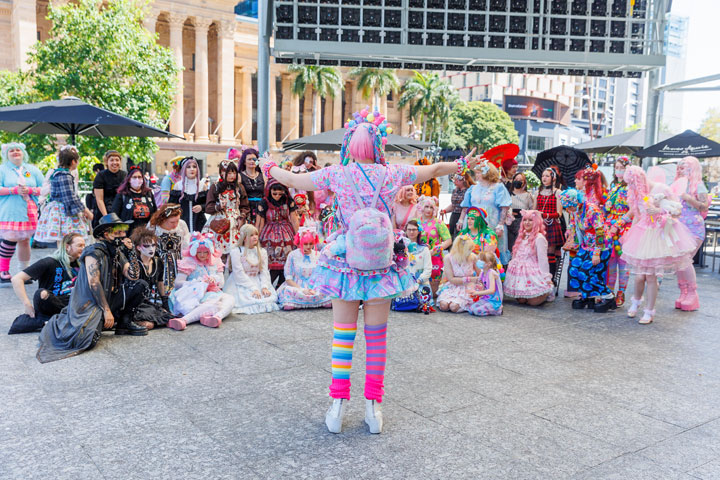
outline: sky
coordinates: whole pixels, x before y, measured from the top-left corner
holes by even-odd
[[[671,13],[689,17],[689,29],[687,41],[687,53],[686,74],[687,80],[714,74],[720,74],[720,55],[718,51],[718,33],[720,17],[720,0],[673,0]],[[714,92],[693,92],[684,94],[683,129],[691,129],[697,131],[708,109],[712,107],[720,108],[720,91]],[[717,81],[707,85],[720,85]]]

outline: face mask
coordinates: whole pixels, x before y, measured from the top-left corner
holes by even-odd
[[[143,180],[141,179],[134,178],[130,180],[130,184],[131,188],[136,189],[140,189],[143,184]]]
[[[123,244],[123,239],[121,238],[114,238],[112,242],[115,247],[121,247]]]
[[[478,260],[476,263],[477,268],[481,270],[483,270],[485,267],[485,262],[482,260]]]
[[[622,180],[624,176],[625,172],[625,170],[616,170],[616,172],[615,172],[618,179]]]
[[[513,183],[513,187],[516,189],[521,189],[523,186],[523,182],[521,181],[514,181]]]
[[[142,245],[138,247],[138,250],[144,255],[148,257],[152,257],[155,255],[156,249],[156,245],[148,246],[142,246]]]

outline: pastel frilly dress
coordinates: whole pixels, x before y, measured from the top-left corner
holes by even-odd
[[[478,285],[479,289],[481,284],[483,289],[488,289],[492,281],[495,283],[495,293],[482,296],[473,301],[469,307],[468,312],[473,315],[480,316],[493,316],[502,315],[503,307],[503,285],[497,272],[493,270],[489,270],[486,272],[482,271]]]
[[[347,182],[343,168],[347,168],[349,174],[363,198],[372,199],[374,190],[365,178],[366,174],[376,188],[385,168],[388,169],[380,189],[380,196],[375,208],[386,214],[398,190],[401,186],[414,184],[417,175],[415,167],[407,165],[395,165],[365,164],[361,167],[356,163],[352,163],[347,166],[335,165],[311,172],[311,178],[316,189],[328,189],[336,193],[337,211],[340,229],[326,240],[327,244],[318,256],[318,265],[313,273],[314,289],[335,299],[350,301],[397,297],[410,287],[414,280],[408,272],[393,262],[389,267],[375,271],[361,271],[348,266],[344,253],[336,254],[338,250],[333,248],[339,233],[345,233],[352,214],[362,207],[358,206],[351,187]]]
[[[509,263],[504,284],[504,293],[511,297],[527,299],[539,297],[549,293],[553,290],[552,277],[550,273],[547,255],[548,243],[544,235],[539,234],[535,237],[535,241],[531,244],[522,233],[515,242],[519,242],[515,255]]]
[[[38,207],[38,199],[44,180],[42,173],[33,165],[26,163],[17,166],[10,161],[4,161],[0,166],[0,236],[3,240],[16,242],[30,239],[36,230],[39,218]],[[15,193],[15,187],[24,186],[30,190],[29,194],[22,195]]]
[[[203,316],[210,315],[216,316],[222,320],[232,312],[235,302],[234,296],[219,290],[208,290],[205,279],[213,278],[217,287],[222,288],[224,283],[223,266],[219,258],[213,257],[210,265],[199,262],[193,256],[187,256],[178,262],[178,270],[180,274],[177,280],[175,294],[170,298],[183,297],[182,292],[184,284],[189,286],[194,282],[201,282],[205,284],[205,292],[197,304],[193,304],[190,308],[173,308],[173,314],[183,314],[183,320],[188,324],[199,321]]]
[[[284,272],[286,280],[277,290],[278,300],[281,308],[288,310],[292,309],[315,308],[327,308],[331,307],[331,302],[329,297],[316,291],[315,295],[307,295],[304,290],[309,289],[313,289],[313,282],[312,275],[317,263],[319,253],[314,250],[308,255],[304,255],[300,249],[296,249],[289,254],[284,267]],[[291,286],[287,283],[288,278],[300,286],[300,288]]]
[[[235,301],[233,313],[250,314],[265,313],[275,311],[279,309],[277,302],[278,296],[272,285],[268,268],[268,260],[267,253],[264,249],[260,249],[262,259],[258,258],[257,249],[254,248],[245,253],[245,247],[235,247],[230,252],[230,263],[232,270],[225,283],[224,291],[234,297]],[[262,292],[263,287],[270,291],[271,295],[267,297],[255,298],[251,293],[258,291]]]
[[[449,280],[442,285],[438,291],[438,295],[436,299],[436,305],[445,302],[449,304],[454,303],[460,305],[457,313],[467,311],[473,301],[468,290],[469,284],[458,285],[452,284]],[[450,263],[454,277],[470,277],[474,276],[474,271],[473,264],[470,262],[459,264],[455,262],[449,253],[445,258],[445,264]]]
[[[621,259],[627,262],[633,274],[652,275],[667,275],[686,268],[691,265],[693,255],[696,249],[696,242],[695,238],[688,228],[680,221],[664,211],[658,214],[651,215],[647,212],[647,208],[653,200],[649,199],[647,203],[641,203],[638,207],[639,211],[634,219],[633,224],[621,239],[622,249]],[[655,193],[651,191],[650,198]]]

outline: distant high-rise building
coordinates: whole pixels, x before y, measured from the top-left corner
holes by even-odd
[[[666,66],[660,70],[660,84],[675,83],[686,79],[686,55],[689,18],[672,14],[668,14],[665,28],[664,41],[664,49],[666,56]],[[679,92],[664,92],[660,95],[659,114],[661,126],[665,126],[673,133],[681,132],[683,128],[682,121],[683,116],[684,94]]]

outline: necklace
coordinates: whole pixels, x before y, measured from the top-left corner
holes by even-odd
[[[246,169],[244,173],[249,179],[250,179],[254,181],[259,176],[259,172],[258,171],[254,172],[254,175],[251,175]]]

